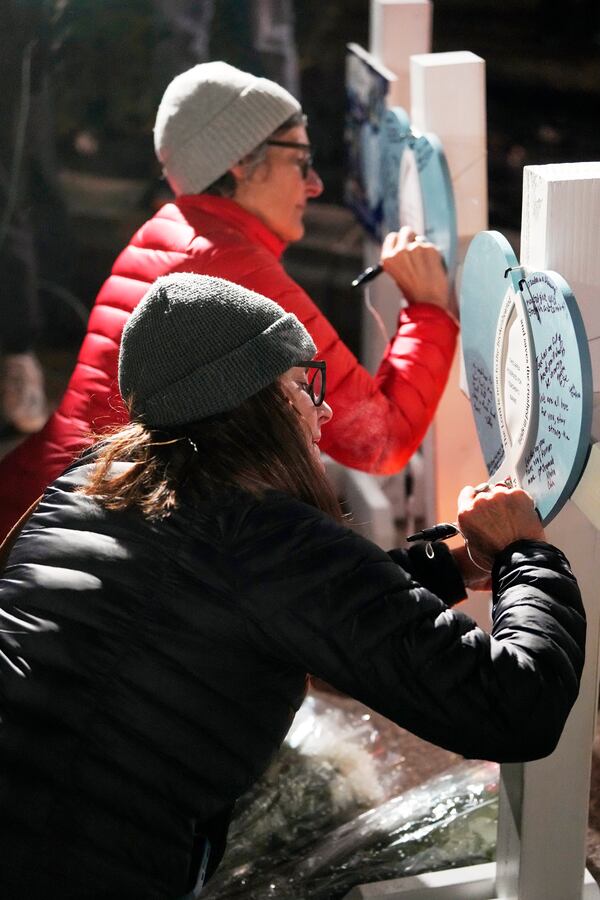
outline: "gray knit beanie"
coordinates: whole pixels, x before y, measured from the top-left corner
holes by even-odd
[[[300,104],[289,92],[274,82],[264,78],[258,78],[222,62],[210,62],[197,65],[174,78],[167,88],[159,105],[154,130],[155,151],[175,195],[201,192],[268,137],[291,116],[301,112]]]
[[[262,295],[220,278],[179,272],[156,280],[129,318],[122,335],[119,359],[119,385],[122,397],[133,399],[133,415],[153,427],[166,427],[184,424],[234,408],[293,366],[314,356],[316,348],[309,334],[296,317]]]

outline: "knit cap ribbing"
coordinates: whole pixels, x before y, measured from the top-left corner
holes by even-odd
[[[177,76],[167,87],[158,109],[154,130],[155,152],[175,194],[199,193],[265,140],[292,115],[301,112],[300,104],[289,92],[273,81],[251,75],[223,62],[211,62],[197,65]]]
[[[311,337],[297,318],[266,297],[223,279],[187,273],[180,273],[158,278],[133,312],[123,331],[119,359],[119,385],[122,396],[133,401],[133,415],[154,428],[180,425],[231,409],[274,381],[291,367],[314,356],[316,349]]]

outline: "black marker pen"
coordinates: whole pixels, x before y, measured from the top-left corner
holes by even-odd
[[[422,541],[434,542],[440,540],[446,540],[461,533],[455,524],[451,523],[440,523],[431,527],[407,536],[406,538],[407,542]]]
[[[383,272],[383,268],[381,264],[376,264],[378,265],[368,267],[352,281],[351,286],[356,287],[370,282]]]

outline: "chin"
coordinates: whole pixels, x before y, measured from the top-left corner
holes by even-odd
[[[299,241],[303,238],[304,234],[304,228],[293,232],[288,232],[285,236],[279,235],[286,244],[290,244],[295,243]]]
[[[287,229],[283,230],[283,228],[279,233],[279,237],[287,243],[297,242],[303,238],[305,231],[304,225],[301,221],[297,226],[291,226]]]

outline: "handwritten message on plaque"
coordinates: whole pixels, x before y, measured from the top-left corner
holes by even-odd
[[[465,261],[461,292],[461,318],[464,361],[472,409],[484,459],[490,476],[519,485],[531,493],[544,523],[552,519],[573,492],[585,464],[590,441],[592,380],[587,339],[575,298],[559,273],[523,270],[505,238],[497,232],[481,232],[471,243]]]

